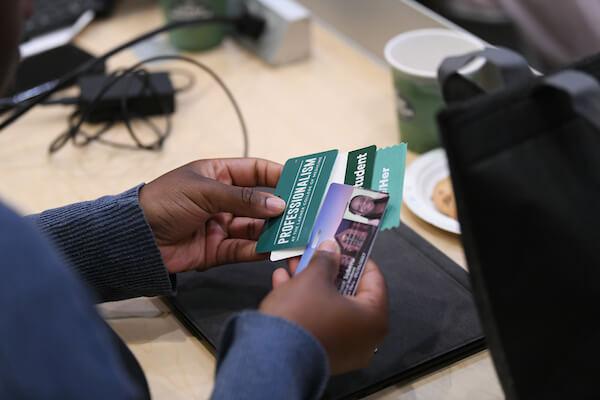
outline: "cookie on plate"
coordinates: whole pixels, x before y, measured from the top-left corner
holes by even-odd
[[[451,182],[450,177],[446,177],[438,182],[435,186],[433,192],[432,196],[432,200],[437,210],[443,214],[457,220],[457,212],[455,199],[453,189]]]

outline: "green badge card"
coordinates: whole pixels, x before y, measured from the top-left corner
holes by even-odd
[[[405,143],[391,147],[378,149],[374,145],[342,154],[335,150],[295,158],[287,161],[282,172],[275,194],[286,201],[286,208],[281,216],[268,221],[258,241],[257,252],[262,253],[271,252],[271,262],[302,255],[306,247],[318,213],[330,183],[343,183],[347,185],[388,193],[390,197],[387,210],[380,225],[380,229],[389,229],[399,226],[403,187],[405,162],[407,148]]]
[[[373,145],[368,147],[356,150],[348,153],[347,164],[344,184],[360,188],[368,188],[372,180],[373,171],[377,150],[376,146]]]
[[[267,223],[264,230],[259,239],[257,246],[257,252],[262,253],[292,248],[304,247],[308,242],[312,228],[324,195],[338,154],[338,149],[325,152],[294,158],[287,161],[274,194],[286,201],[286,208],[281,217],[270,219]]]
[[[386,212],[380,226],[380,230],[384,230],[398,227],[400,223],[400,214],[402,201],[407,145],[403,142],[402,144],[380,149],[378,149],[370,189],[377,191],[388,193],[390,197]]]

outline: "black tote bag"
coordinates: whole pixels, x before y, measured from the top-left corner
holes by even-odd
[[[598,319],[600,302],[600,88],[596,77],[600,76],[600,57],[595,57],[546,77],[534,77],[523,59],[502,49],[488,49],[482,52],[448,60],[440,68],[440,80],[448,106],[438,117],[441,138],[446,150],[456,197],[463,242],[479,313],[500,380],[508,399],[577,399],[600,398],[600,326]],[[461,76],[457,71],[476,57],[483,57],[496,67],[496,76],[505,88],[484,94],[477,82]]]

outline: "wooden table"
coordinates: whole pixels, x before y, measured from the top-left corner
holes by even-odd
[[[397,143],[399,139],[395,117],[393,91],[388,70],[345,42],[343,38],[315,24],[313,30],[313,52],[311,60],[274,69],[231,41],[226,41],[219,49],[193,56],[216,70],[230,87],[238,100],[248,123],[250,136],[250,155],[282,162],[293,156],[334,148],[349,150],[374,143],[381,147]],[[64,130],[69,109],[57,107],[40,107],[0,135],[0,197],[23,212],[28,213],[122,191],[195,159],[240,156],[243,150],[241,133],[233,110],[220,88],[205,75],[184,65],[176,65],[194,73],[198,81],[193,89],[178,96],[172,136],[161,153],[129,152],[96,144],[83,148],[66,147],[54,156],[47,155],[47,147],[54,137]],[[137,356],[147,375],[154,399],[171,399],[208,398],[212,388],[215,360],[208,348],[189,333],[158,299],[142,299],[110,306],[127,309],[128,304],[157,307],[165,312],[158,317],[114,319],[109,322]],[[409,385],[394,387],[371,396],[375,399],[503,399],[488,352],[483,352]],[[78,38],[78,44],[97,54],[107,50],[127,39],[162,24],[162,16],[154,2],[147,0],[130,0],[121,3],[114,18],[93,24]],[[463,267],[465,263],[458,237],[439,230],[419,220],[404,207],[401,219]],[[165,40],[158,40],[122,54],[110,61],[110,68],[128,66],[164,46]],[[125,130],[118,126],[111,134],[116,140],[125,136]],[[159,68],[169,68],[175,64],[161,64]]]

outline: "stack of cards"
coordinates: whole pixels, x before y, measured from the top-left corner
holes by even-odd
[[[315,224],[309,242],[296,270],[296,275],[307,267],[314,253],[323,241],[332,240],[336,242],[340,248],[340,268],[336,282],[339,292],[345,295],[354,295],[381,223],[384,217],[388,203],[390,198],[388,194],[334,183],[330,187]]]
[[[378,196],[382,193],[387,194],[375,200],[384,199],[388,210],[377,220],[377,229],[389,229],[399,226],[406,154],[407,149],[405,144],[380,149],[372,146],[341,154],[337,149],[288,160],[285,165],[275,194],[286,201],[286,208],[282,216],[268,221],[257,245],[257,252],[262,253],[271,252],[270,260],[277,261],[305,254],[317,217],[324,205],[326,194],[333,189],[337,193],[352,193],[352,189],[366,189],[362,194],[368,197]],[[338,203],[334,208],[348,212],[350,197],[343,202]],[[366,221],[356,221],[356,217],[351,217],[349,221],[362,223]],[[341,190],[341,186],[332,184],[345,184],[349,187]],[[370,226],[376,226],[371,221]]]

